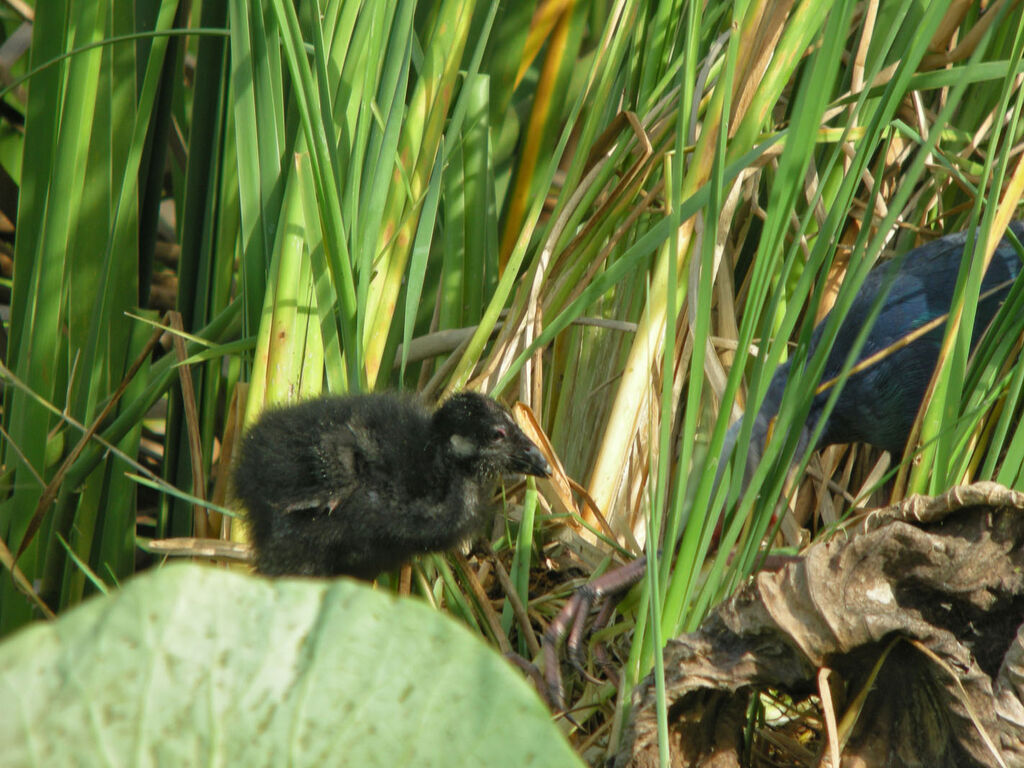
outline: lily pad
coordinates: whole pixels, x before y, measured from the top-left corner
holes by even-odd
[[[399,598],[351,581],[271,580],[195,565],[174,565],[137,577],[115,594],[90,601],[53,622],[31,626],[0,644],[0,764],[7,766],[103,765],[386,766],[569,766],[582,764],[553,724],[543,703],[509,664],[461,625],[416,600]]]

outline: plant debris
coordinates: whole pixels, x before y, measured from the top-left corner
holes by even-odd
[[[770,747],[772,765],[832,764],[835,754],[843,765],[994,766],[1024,765],[1024,494],[990,482],[958,487],[938,497],[913,496],[902,503],[862,515],[775,572],[761,571],[708,617],[699,631],[670,641],[664,652],[671,765],[704,768],[764,764]],[[614,765],[639,768],[658,764],[656,690],[650,674],[633,693],[633,717]],[[745,733],[745,725],[766,691],[793,702],[816,701],[820,711],[807,717],[818,738],[793,740],[791,721],[785,737],[771,738],[772,719],[763,717],[755,733]],[[795,744],[788,757],[781,754],[787,741]]]

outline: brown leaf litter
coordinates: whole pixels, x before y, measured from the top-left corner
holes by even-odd
[[[762,571],[708,617],[699,631],[670,641],[664,651],[671,765],[716,768],[765,763],[770,750],[772,765],[832,765],[832,755],[840,754],[841,766],[910,765],[934,767],[969,765],[1024,766],[1024,494],[985,482],[955,488],[939,497],[914,496],[897,505],[874,511],[810,547],[802,557],[774,572]],[[786,739],[744,738],[752,702],[766,690],[787,700],[813,702],[818,736],[801,742],[787,737],[795,749],[783,755]],[[614,765],[642,768],[659,764],[654,679],[649,675],[633,694],[633,717]]]

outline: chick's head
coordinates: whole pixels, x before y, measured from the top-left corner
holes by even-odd
[[[488,475],[507,473],[519,473],[547,477],[551,473],[549,465],[539,450],[515,423],[507,411],[491,398],[471,392],[463,392],[450,397],[434,414],[431,427],[435,437],[447,457],[471,474]]]

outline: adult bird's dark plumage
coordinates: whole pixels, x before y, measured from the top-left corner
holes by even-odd
[[[887,290],[877,321],[870,330],[857,361],[865,360],[949,311],[968,233],[950,234],[871,269],[843,321],[827,357],[822,382],[838,376],[880,293]],[[815,447],[857,442],[870,444],[901,456],[936,365],[944,328],[940,326],[846,380]],[[1009,238],[1002,238],[983,280],[972,335],[972,350],[1009,292],[1009,285],[1021,271],[1021,258]],[[760,462],[772,419],[777,415],[792,366],[788,361],[775,371],[753,425],[746,465],[746,481]],[[797,459],[805,452],[831,393],[827,391],[815,395],[797,446]],[[738,438],[742,420],[729,427],[722,456],[727,459]],[[809,345],[808,360],[820,343],[826,320],[815,327]],[[1017,240],[1024,242],[1024,221],[1009,225]]]
[[[871,270],[854,300],[827,355],[822,382],[837,378],[878,297],[886,290],[877,321],[869,331],[857,361],[863,361],[949,311],[967,239],[967,232],[945,236]],[[815,447],[862,441],[901,456],[936,365],[944,328],[940,326],[846,380]],[[643,577],[647,559],[642,558],[605,574],[579,591],[549,625],[545,638],[546,671],[553,700],[562,703],[561,677],[553,650],[560,636],[584,615],[592,600],[623,592]],[[1010,289],[1008,284],[1021,273],[1021,258],[1016,247],[1004,236],[982,281],[981,295],[991,294],[978,303],[972,335],[972,350],[990,324]],[[764,400],[753,422],[742,486],[744,490],[761,460],[773,418],[777,415],[793,363],[788,362],[775,369]],[[809,414],[799,436],[795,457],[801,458],[811,440],[831,392],[814,394]],[[736,445],[744,422],[737,420],[727,432],[714,484],[716,490]],[[825,331],[825,319],[812,332],[807,359],[814,355]],[[570,656],[581,653],[578,647],[582,627],[574,627],[570,640]],[[1009,225],[1017,240],[1024,243],[1024,222]]]
[[[244,435],[234,476],[235,494],[246,505],[258,571],[271,575],[288,574],[326,576],[345,574],[368,580],[399,565],[415,554],[449,549],[469,539],[484,523],[483,511],[498,475],[512,472],[546,477],[551,472],[545,458],[498,403],[488,397],[464,391],[451,397],[433,413],[409,396],[386,394],[323,397],[266,412]]]

